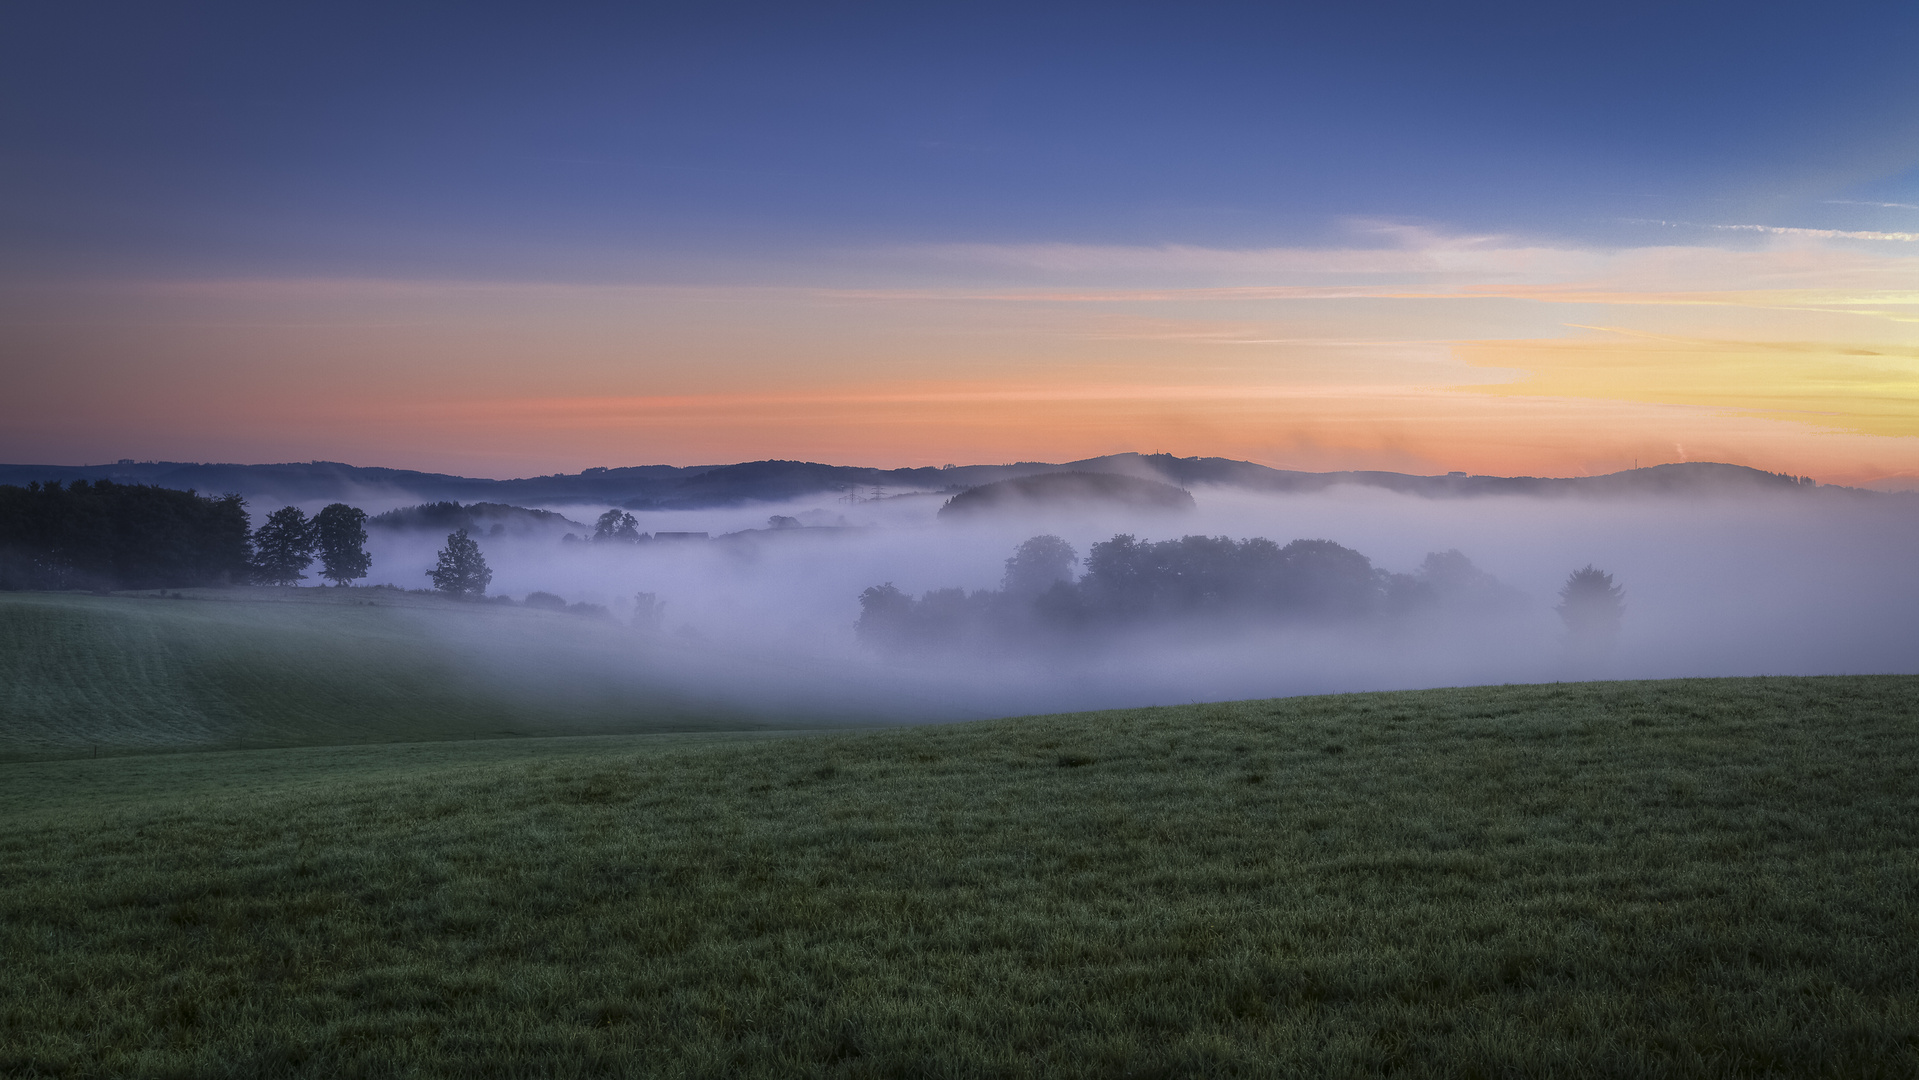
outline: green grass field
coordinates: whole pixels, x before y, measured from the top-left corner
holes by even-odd
[[[768,713],[686,693],[687,680],[654,676],[688,659],[672,639],[640,636],[625,627],[568,614],[470,604],[382,589],[187,589],[178,600],[151,593],[98,597],[80,594],[0,593],[0,761],[153,751],[418,741],[513,736],[733,729],[847,723],[847,718]]]
[[[1547,685],[1289,699],[820,735],[660,735],[190,753],[0,764],[0,1076],[39,1076],[1915,1076],[1919,1065],[1919,678],[1859,677]]]

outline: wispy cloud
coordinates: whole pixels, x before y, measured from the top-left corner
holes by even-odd
[[[1167,299],[1259,299],[1417,298],[1494,292],[1517,287],[1580,286],[1596,291],[1703,293],[1787,289],[1866,292],[1909,291],[1919,275],[1919,259],[1897,248],[1867,249],[1818,241],[1846,240],[1919,241],[1919,233],[1827,230],[1755,225],[1711,225],[1653,219],[1627,219],[1641,223],[1725,232],[1754,232],[1803,242],[1753,250],[1697,242],[1610,247],[1557,244],[1504,235],[1451,235],[1427,228],[1369,229],[1360,244],[1233,249],[1180,245],[1144,246],[1041,244],[927,245],[879,253],[879,260],[901,267],[910,278],[918,271],[949,278],[955,272],[993,282],[985,287],[930,289],[925,298],[1025,294],[1026,299],[1055,298],[1063,302],[1142,299],[1155,292]]]
[[[1886,202],[1834,199],[1822,200],[1822,204],[1863,206],[1879,208],[1919,210],[1919,204],[1896,202]]]
[[[1456,234],[1419,226],[1364,221],[1354,226],[1359,243],[1314,247],[1218,248],[1192,245],[950,244],[919,246],[897,252],[908,260],[1089,278],[1105,274],[1176,276],[1190,274],[1257,278],[1267,285],[1298,284],[1323,288],[1360,279],[1422,280],[1469,279],[1491,273],[1525,272],[1555,276],[1596,265],[1604,256],[1582,249],[1552,246],[1501,234]]]
[[[1713,224],[1655,219],[1627,219],[1630,223],[1728,231],[1751,232],[1774,235],[1822,239],[1850,239],[1907,242],[1919,242],[1919,232],[1893,232],[1821,229],[1761,225],[1757,224]]]

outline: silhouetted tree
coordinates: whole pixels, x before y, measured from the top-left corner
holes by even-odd
[[[427,572],[437,590],[457,598],[483,596],[492,578],[491,572],[477,543],[469,537],[465,528],[448,535],[446,546],[438,554],[438,563],[436,568]]]
[[[303,571],[313,561],[315,540],[312,524],[298,507],[288,506],[272,513],[252,536],[256,554],[254,563],[256,580],[267,584],[292,585],[305,578]]]
[[[364,525],[368,517],[363,511],[342,503],[335,503],[327,506],[314,516],[312,525],[322,564],[321,576],[340,586],[367,575],[372,560],[364,550],[367,535]]]
[[[1589,565],[1571,574],[1559,592],[1560,602],[1556,609],[1567,629],[1571,646],[1584,651],[1604,651],[1612,646],[1617,636],[1623,616],[1624,589],[1615,584],[1612,575]]]
[[[597,542],[618,542],[635,543],[639,541],[640,537],[637,527],[637,520],[629,513],[617,510],[609,510],[600,516],[596,523],[592,541]]]
[[[1040,535],[1023,542],[1011,557],[1006,560],[1002,588],[1009,595],[1021,598],[1035,597],[1052,588],[1055,583],[1072,580],[1072,566],[1080,562],[1076,550],[1062,538],[1052,535]]]

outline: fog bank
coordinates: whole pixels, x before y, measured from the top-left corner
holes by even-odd
[[[1428,499],[1368,488],[1338,487],[1316,494],[1276,496],[1198,487],[1192,512],[1084,511],[936,519],[937,495],[840,502],[827,498],[699,511],[634,512],[642,532],[708,533],[711,538],[628,544],[561,543],[547,536],[479,536],[494,577],[489,592],[521,599],[534,590],[604,607],[621,623],[635,619],[634,594],[651,593],[665,604],[658,633],[607,624],[610,643],[594,660],[631,693],[669,692],[862,719],[926,720],[1313,693],[1572,679],[1919,671],[1919,564],[1911,549],[1919,514],[1913,500],[1799,492],[1717,499],[1578,500],[1523,497]],[[1158,541],[1189,534],[1330,540],[1360,552],[1385,571],[1410,572],[1431,552],[1456,549],[1526,598],[1510,612],[1471,616],[1430,614],[1334,625],[1177,625],[1131,632],[1092,650],[1040,650],[1010,657],[877,655],[854,640],[861,590],[889,582],[910,595],[941,588],[995,589],[1017,544],[1043,532],[1062,537],[1080,553],[1120,532]],[[1569,654],[1553,606],[1569,572],[1589,564],[1610,572],[1626,591],[1626,612],[1616,649],[1604,656]],[[371,582],[422,589],[444,534],[373,529]],[[606,506],[550,505],[574,520],[591,522]],[[792,517],[810,528],[767,529],[773,515]]]

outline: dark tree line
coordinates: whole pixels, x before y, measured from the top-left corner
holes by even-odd
[[[93,590],[172,588],[238,584],[298,585],[317,557],[322,578],[341,586],[366,577],[373,561],[365,549],[367,516],[363,510],[341,503],[328,505],[310,518],[295,505],[273,511],[257,529],[251,529],[244,500],[235,494],[213,497],[159,486],[80,481],[0,487],[0,589]],[[438,591],[460,598],[483,597],[493,575],[477,544],[463,527],[450,535],[429,575]]]
[[[243,500],[237,495],[211,496],[152,486],[81,480],[65,485],[58,483],[0,486],[0,589],[127,589],[215,585],[249,580],[252,572],[249,524]]]
[[[322,576],[340,585],[365,577],[372,561],[364,550],[366,514],[355,508],[336,502],[309,519],[295,506],[273,512],[258,530],[250,530],[244,501],[238,495],[210,496],[154,486],[80,480],[66,486],[58,483],[0,486],[0,589],[127,589],[172,588],[246,583],[295,584],[318,555],[323,563]]]

